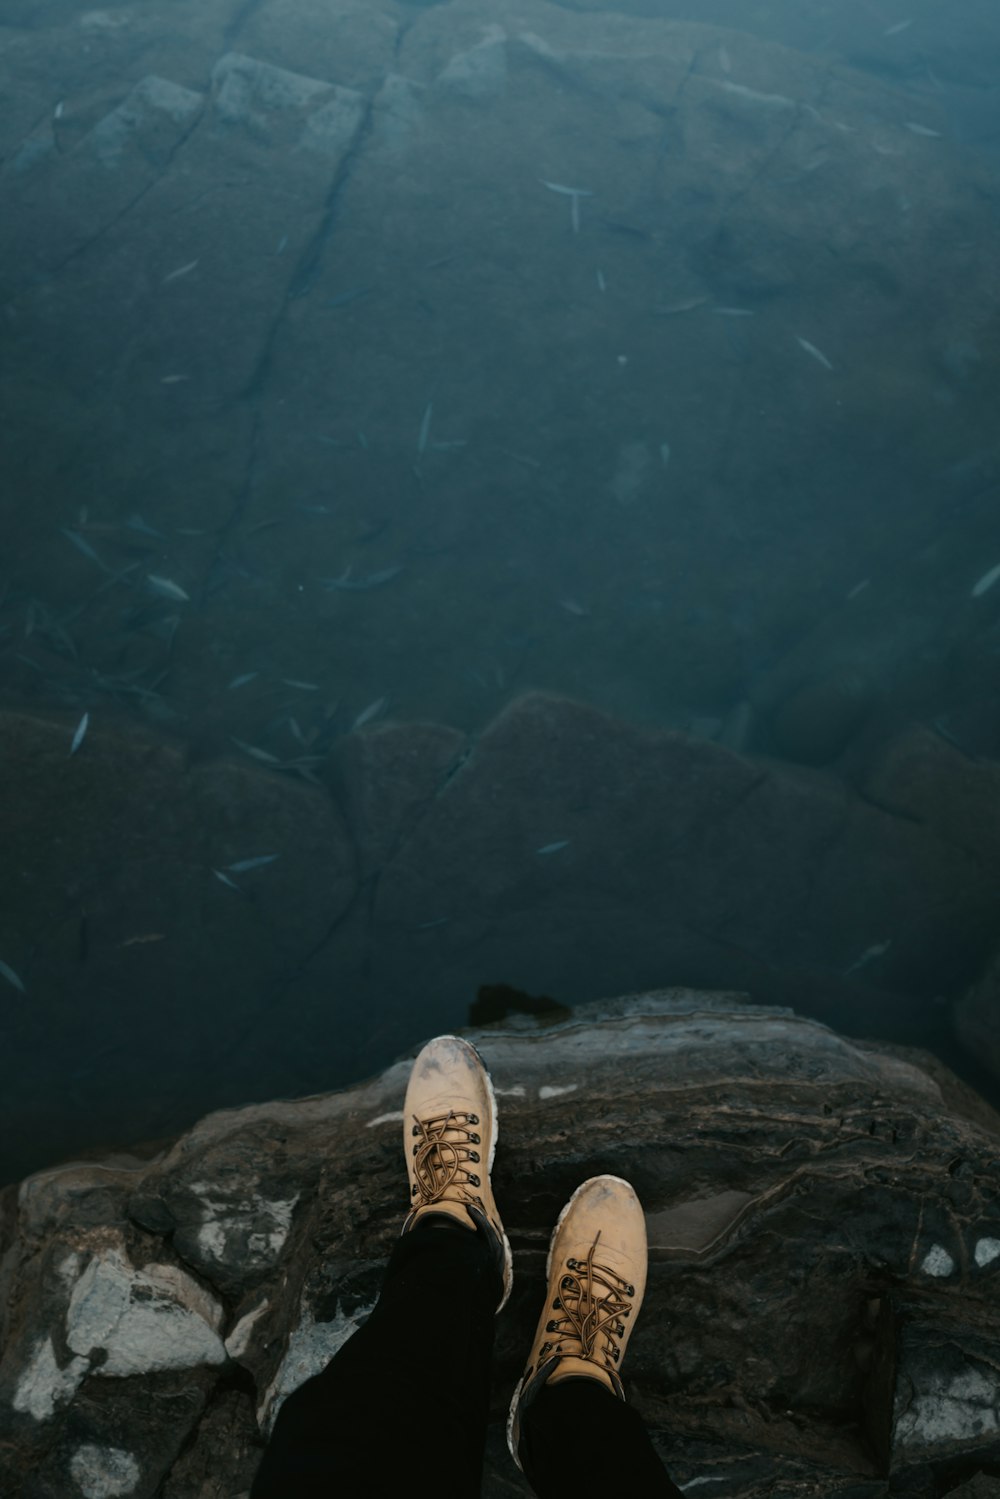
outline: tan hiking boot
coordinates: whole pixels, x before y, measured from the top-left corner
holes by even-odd
[[[547,1263],[548,1290],[525,1371],[513,1395],[507,1426],[508,1445],[518,1467],[522,1468],[519,1449],[523,1412],[546,1383],[582,1376],[598,1379],[619,1399],[625,1400],[619,1369],[644,1296],[647,1273],[646,1219],[632,1185],[613,1175],[600,1175],[583,1182],[563,1208],[551,1238]]]
[[[458,1037],[444,1034],[428,1042],[415,1059],[409,1080],[404,1108],[404,1146],[410,1185],[411,1209],[400,1232],[407,1233],[426,1214],[445,1214],[484,1234],[494,1251],[503,1279],[503,1295],[497,1311],[501,1310],[509,1297],[512,1281],[512,1252],[496,1206],[490,1179],[497,1142],[497,1109],[492,1080],[474,1045]]]

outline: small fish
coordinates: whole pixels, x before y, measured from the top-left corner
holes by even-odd
[[[259,675],[259,671],[252,671],[234,677],[228,684],[227,690],[236,690],[246,684],[253,680]]]
[[[850,590],[846,596],[848,601],[854,598],[870,585],[870,580],[866,578],[857,584]]]
[[[353,732],[372,720],[384,709],[388,700],[387,696],[382,696],[370,704],[356,717],[351,726]]]
[[[182,602],[190,602],[190,596],[177,583],[170,579],[154,575],[147,575],[147,580],[153,592],[173,601]]]
[[[686,298],[664,305],[656,306],[652,310],[655,315],[664,316],[671,316],[685,313],[704,305],[710,301],[710,297],[706,295]],[[729,315],[753,315],[738,309],[724,308],[714,308],[713,311]]]
[[[601,269],[597,269],[596,274],[598,289],[603,293],[606,291],[607,285],[605,277]]]
[[[981,596],[994,586],[1000,577],[1000,564],[992,568],[979,579],[972,590],[971,597],[976,598]]]
[[[585,617],[589,616],[590,611],[581,605],[574,599],[568,596],[559,599],[560,606],[568,612],[579,617]]]
[[[284,685],[302,690],[315,691],[319,691],[319,685],[311,682],[295,679],[281,679]]]
[[[357,577],[352,577],[353,565],[349,565],[338,578],[319,580],[328,591],[362,591],[376,587],[389,581],[402,571],[402,563],[381,570]]]
[[[577,189],[539,179],[546,187],[557,193],[570,196],[571,202],[571,222],[574,233],[578,233],[580,228],[580,216],[579,203],[581,197],[594,195],[591,190]]]
[[[550,190],[554,192],[572,197],[587,196],[592,196],[593,194],[591,190],[580,189],[548,181],[544,179],[537,179]]]
[[[662,465],[665,470],[668,467],[671,453],[670,446],[666,443],[662,443],[659,449]]]
[[[828,359],[816,346],[805,339],[797,336],[796,340],[802,349],[821,364],[828,370],[833,371],[834,367]]]
[[[275,253],[279,255],[283,254],[289,242],[289,238],[286,234],[279,242]]]
[[[856,961],[843,970],[845,976],[850,974],[866,966],[884,954],[891,946],[891,938],[881,943],[870,946]]]
[[[87,540],[74,531],[67,528],[60,528],[61,532],[76,548],[82,555],[93,562],[106,572],[112,571],[102,560]]]
[[[22,994],[27,995],[26,987],[16,972],[7,964],[2,960],[0,960],[0,974],[16,989]]]
[[[243,859],[225,867],[230,873],[244,873],[267,865],[281,857],[277,855],[267,855]]]
[[[417,449],[418,453],[423,453],[426,449],[429,433],[432,415],[432,403],[428,402],[419,428]]]
[[[168,274],[164,279],[162,284],[167,284],[188,274],[195,269],[199,262],[197,259]]]
[[[727,75],[731,75],[732,69],[731,60],[725,45],[720,45],[718,52],[718,57],[721,70]]]
[[[266,751],[245,742],[233,736],[230,736],[234,744],[250,757],[262,763],[277,765],[281,763],[280,758]]]
[[[540,847],[534,852],[539,855],[546,855],[551,854],[564,848],[569,844],[570,840],[559,840]]]
[[[929,138],[941,138],[941,132],[940,132],[916,122],[906,122],[906,128],[913,133],[919,136]]]
[[[212,873],[217,879],[228,887],[237,892],[242,893],[241,889],[236,882],[231,879],[223,872],[213,868]]]
[[[59,101],[56,106],[54,112],[54,119],[58,120],[62,118],[64,110],[64,101]]]
[[[163,539],[164,533],[156,530],[149,526],[142,518],[139,514],[132,514],[126,521],[126,526],[130,529],[144,535],[154,538]]]
[[[184,382],[190,379],[190,375],[182,375],[176,374],[161,378],[161,383],[165,385],[171,385]]]
[[[367,451],[369,446],[367,439],[364,433],[361,429],[357,429],[357,436],[359,444],[363,450]]]
[[[71,756],[76,753],[82,744],[86,734],[89,724],[89,712],[85,712],[78,725],[73,736],[69,754]]]
[[[150,944],[166,940],[165,934],[157,933],[146,933],[148,934],[137,935],[125,940],[117,945],[121,948],[127,948],[132,946]]]
[[[710,310],[717,315],[733,317],[749,317],[755,315],[754,310],[729,306],[715,306]]]
[[[891,37],[901,33],[914,24],[912,18],[908,18],[885,29],[884,34],[887,37]]]

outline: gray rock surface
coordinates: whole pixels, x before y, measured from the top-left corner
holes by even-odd
[[[548,1237],[561,1204],[585,1176],[608,1170],[632,1180],[647,1211],[650,1287],[624,1369],[628,1387],[677,1483],[710,1480],[721,1495],[858,1496],[991,1492],[957,1485],[1000,1461],[997,1282],[1000,1271],[1000,1117],[966,1117],[959,1086],[938,1068],[946,1091],[916,1062],[852,1042],[783,1008],[745,1006],[739,996],[674,990],[625,997],[546,1031],[475,1031],[497,1085],[502,1125],[493,1183],[515,1251],[515,1293],[498,1326],[495,1398],[484,1495],[527,1493],[503,1448],[503,1416],[537,1317]],[[3,1200],[0,1487],[25,1499],[116,1493],[186,1499],[244,1494],[282,1397],[321,1366],[368,1313],[406,1205],[400,1110],[410,1063],[404,1059],[370,1081],[336,1093],[212,1114],[150,1161],[124,1155],[52,1168],[5,1192]]]

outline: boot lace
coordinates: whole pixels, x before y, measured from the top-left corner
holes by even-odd
[[[600,1236],[599,1230],[585,1260],[568,1257],[566,1263],[567,1273],[560,1279],[559,1294],[551,1305],[562,1314],[547,1322],[546,1331],[557,1335],[557,1339],[543,1344],[540,1355],[543,1360],[554,1348],[561,1354],[582,1357],[603,1365],[611,1373],[620,1361],[621,1351],[616,1340],[625,1336],[624,1320],[631,1312],[630,1298],[635,1295],[635,1288],[609,1266],[597,1263],[594,1258]],[[580,1346],[566,1348],[567,1340]]]
[[[477,1114],[451,1110],[446,1113],[420,1120],[414,1113],[413,1136],[418,1137],[413,1147],[413,1169],[415,1181],[410,1194],[422,1206],[445,1199],[483,1204],[481,1197],[469,1188],[481,1186],[480,1176],[468,1169],[470,1163],[479,1164],[480,1153],[471,1147],[480,1144],[480,1135],[470,1128],[480,1122]]]

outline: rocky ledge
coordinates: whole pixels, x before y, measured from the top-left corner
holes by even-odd
[[[833,1499],[995,1494],[1000,1462],[1000,1210],[1000,1119],[929,1055],[847,1039],[787,1008],[747,1005],[739,994],[668,990],[605,1001],[544,1030],[515,1025],[469,1032],[484,1052],[500,1096],[501,1132],[493,1181],[515,1252],[515,1291],[498,1327],[493,1415],[484,1496],[527,1493],[503,1446],[503,1415],[532,1333],[543,1288],[546,1243],[561,1204],[585,1176],[609,1170],[633,1181],[647,1210],[651,1281],[625,1369],[627,1386],[677,1484],[724,1496],[817,1495]],[[27,1499],[237,1499],[246,1493],[281,1399],[324,1364],[369,1312],[407,1201],[399,1131],[409,1057],[367,1082],[333,1093],[212,1113],[154,1159],[122,1154],[42,1171],[3,1194],[0,1491]]]

